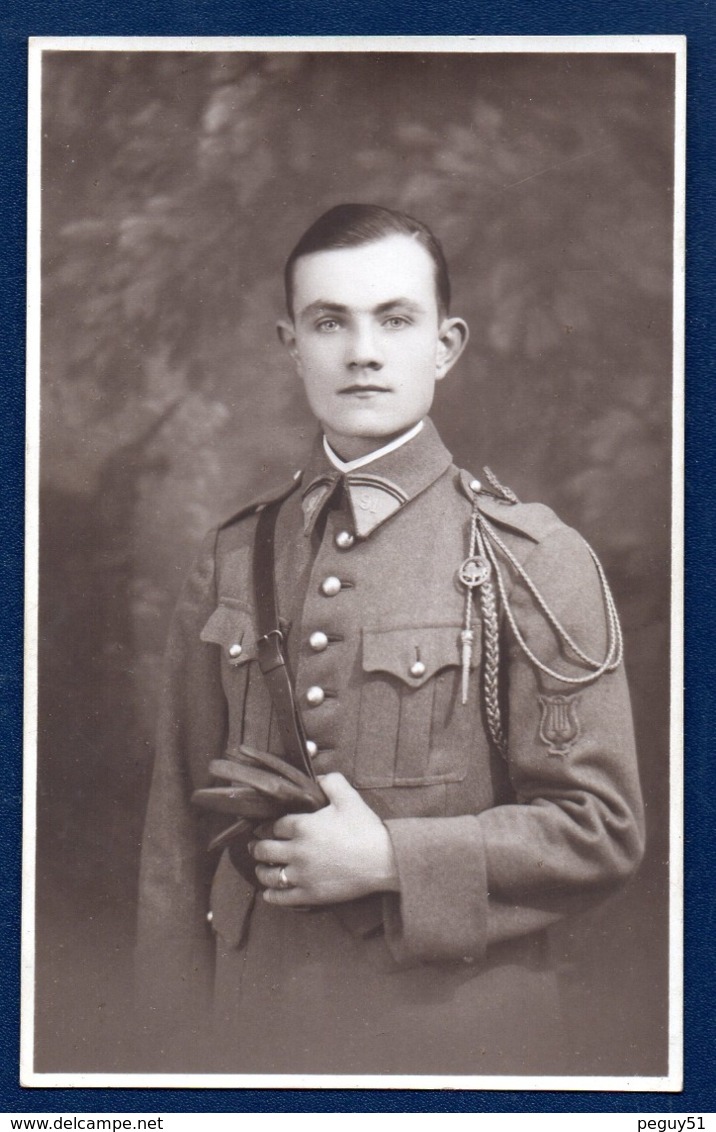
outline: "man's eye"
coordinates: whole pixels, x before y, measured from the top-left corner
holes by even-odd
[[[331,332],[339,328],[339,322],[333,318],[324,318],[316,323],[316,329],[322,332]]]
[[[403,316],[399,316],[391,316],[386,320],[385,325],[390,329],[401,329],[409,325],[408,319]]]

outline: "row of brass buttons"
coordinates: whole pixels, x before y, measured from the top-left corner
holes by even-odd
[[[321,584],[321,592],[328,597],[336,596],[342,588],[342,581],[337,576],[328,576]],[[317,630],[309,636],[309,645],[316,652],[323,652],[330,641],[323,631]],[[308,688],[306,695],[306,701],[311,706],[319,706],[325,701],[325,691],[319,686],[315,685]],[[335,537],[335,544],[339,549],[344,550],[350,549],[354,544],[355,540],[353,535],[347,531],[340,531]],[[310,757],[314,757],[318,752],[317,744],[312,740],[306,740],[306,750]]]

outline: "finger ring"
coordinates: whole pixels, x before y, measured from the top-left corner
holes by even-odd
[[[281,866],[279,870],[278,877],[278,887],[281,889],[288,889],[292,887],[291,883],[288,878],[286,874],[286,870],[285,866]]]

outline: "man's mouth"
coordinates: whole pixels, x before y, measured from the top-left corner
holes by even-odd
[[[388,388],[378,384],[356,383],[339,390],[339,395],[344,395],[360,397],[368,397],[383,393],[389,392]]]

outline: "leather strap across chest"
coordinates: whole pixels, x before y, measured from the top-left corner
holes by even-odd
[[[257,650],[259,667],[265,680],[275,712],[286,761],[315,780],[315,775],[306,747],[306,735],[295,695],[284,647],[284,634],[280,627],[275,578],[275,558],[274,543],[276,523],[282,500],[265,505],[259,514],[255,536],[253,562],[253,582],[258,628]]]

